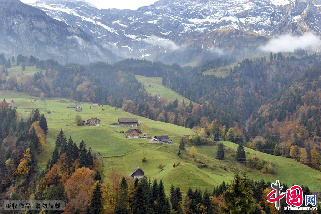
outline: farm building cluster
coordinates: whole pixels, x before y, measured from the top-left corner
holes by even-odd
[[[89,119],[86,121],[83,120],[82,123],[76,124],[79,126],[86,126],[84,125],[93,126],[100,126],[100,119],[96,118],[92,118],[90,119]]]
[[[75,111],[80,112],[82,111],[82,108],[77,106],[78,105],[70,105],[66,108],[75,109]]]

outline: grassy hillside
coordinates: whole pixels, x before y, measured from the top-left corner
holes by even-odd
[[[22,66],[14,66],[10,68],[9,67],[8,72],[9,76],[13,76],[13,75],[17,76],[19,74],[24,73],[22,74],[32,76],[36,73],[42,71],[39,69],[35,67],[37,66],[25,66],[25,70],[22,69]]]
[[[162,97],[164,97],[169,100],[176,100],[181,101],[190,102],[189,99],[186,98],[182,96],[168,88],[167,88],[163,85],[162,84],[162,78],[160,77],[148,77],[137,75],[135,75],[136,79],[143,84],[147,92],[154,96],[158,94]]]
[[[199,188],[203,190],[208,189],[212,192],[213,186],[220,185],[223,181],[229,182],[233,179],[234,173],[238,171],[247,172],[248,176],[256,180],[263,180],[274,182],[278,180],[289,185],[296,184],[305,185],[309,186],[312,191],[320,191],[321,181],[321,172],[316,171],[293,160],[261,153],[250,149],[245,148],[247,158],[256,154],[262,159],[275,164],[276,168],[276,175],[265,174],[260,171],[248,168],[242,164],[236,162],[233,155],[227,153],[225,160],[221,161],[215,159],[217,148],[215,143],[204,146],[196,146],[198,153],[195,159],[188,156],[190,145],[186,145],[186,150],[182,152],[181,158],[177,156],[178,148],[181,135],[188,135],[193,133],[192,130],[170,124],[159,122],[136,116],[115,108],[108,106],[101,106],[94,109],[90,103],[78,103],[78,106],[83,107],[83,112],[77,112],[73,109],[66,108],[70,104],[77,104],[75,101],[57,98],[53,99],[46,99],[45,102],[25,94],[8,91],[0,91],[0,98],[13,99],[16,104],[18,112],[23,116],[29,115],[32,109],[39,108],[41,113],[45,113],[47,120],[49,129],[48,144],[44,152],[40,155],[39,160],[41,167],[44,168],[51,155],[58,132],[62,129],[68,139],[71,136],[74,141],[78,143],[83,139],[87,146],[100,153],[104,161],[105,172],[107,173],[113,170],[128,175],[138,166],[145,170],[145,175],[153,179],[162,179],[168,191],[171,184],[178,186],[184,191],[187,191],[188,187]],[[128,130],[126,128],[114,127],[109,125],[117,122],[117,118],[133,117],[138,118],[139,123],[146,123],[148,136],[168,134],[173,141],[173,145],[165,145],[150,143],[148,139],[126,139],[124,134],[119,132]],[[97,127],[90,127],[86,126],[80,127],[75,125],[74,118],[78,114],[85,120],[94,117],[101,119],[101,126]],[[230,142],[223,142],[225,146],[225,150],[234,152],[238,146]],[[144,155],[147,161],[143,163],[141,159]],[[159,165],[163,165],[163,171]],[[174,164],[179,166],[173,168]]]

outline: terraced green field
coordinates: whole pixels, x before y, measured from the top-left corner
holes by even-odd
[[[160,77],[148,77],[137,75],[135,75],[136,79],[144,85],[146,91],[152,95],[153,96],[157,95],[158,93],[161,97],[165,97],[168,100],[177,100],[182,102],[184,99],[184,101],[189,103],[191,101],[190,100],[182,96],[168,88],[167,88],[163,85],[162,84],[162,78]]]
[[[233,178],[235,172],[246,172],[251,179],[258,180],[263,180],[274,182],[279,179],[281,183],[305,185],[309,186],[311,190],[316,192],[321,190],[321,173],[297,162],[291,159],[269,155],[245,148],[247,157],[257,154],[259,158],[276,164],[276,175],[265,174],[260,171],[249,168],[235,161],[233,155],[226,155],[225,160],[221,161],[215,159],[217,148],[216,144],[201,146],[196,146],[198,153],[195,159],[190,158],[188,154],[191,145],[187,145],[186,151],[182,151],[181,157],[177,156],[178,148],[181,135],[188,135],[193,134],[192,130],[174,125],[151,120],[130,114],[114,107],[104,106],[93,108],[91,103],[78,103],[71,100],[58,98],[48,99],[41,101],[37,98],[31,97],[25,94],[11,91],[0,91],[0,99],[13,99],[17,105],[17,110],[22,117],[27,117],[33,109],[39,108],[41,113],[44,113],[47,119],[49,129],[48,142],[46,148],[39,157],[40,166],[44,168],[52,153],[57,135],[62,128],[67,138],[71,136],[74,141],[78,143],[84,139],[88,149],[90,147],[101,155],[104,161],[105,173],[108,173],[114,170],[128,176],[135,168],[139,166],[145,171],[145,175],[152,179],[163,179],[167,191],[172,184],[180,187],[183,191],[187,191],[188,187],[199,188],[203,190],[207,189],[212,191],[214,186],[221,184],[223,181],[230,182]],[[158,144],[149,142],[149,139],[126,139],[124,134],[120,131],[127,131],[127,128],[114,127],[109,124],[117,123],[118,118],[130,118],[128,117],[138,118],[139,123],[145,123],[147,127],[147,132],[149,136],[168,134],[173,141],[173,144],[167,145]],[[95,116],[101,120],[101,125],[96,127],[78,126],[75,124],[74,119],[77,114],[81,116],[84,121]],[[238,146],[230,142],[223,142],[227,150],[235,151]],[[77,112],[73,109],[66,108],[71,104],[76,104],[82,108],[83,112]],[[141,159],[144,155],[147,161],[143,163]],[[163,170],[159,168],[160,163],[164,166]]]

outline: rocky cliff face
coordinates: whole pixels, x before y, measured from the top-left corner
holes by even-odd
[[[43,59],[54,59],[64,63],[73,62],[85,63],[102,60],[107,61],[115,61],[117,58],[112,52],[97,45],[92,37],[81,29],[77,27],[72,27],[63,22],[53,19],[44,12],[39,9],[33,7],[22,3],[18,0],[0,0],[0,52],[4,53],[9,56],[20,54],[37,56]]]

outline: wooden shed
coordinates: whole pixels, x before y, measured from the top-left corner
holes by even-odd
[[[140,179],[144,177],[144,171],[139,167],[138,167],[129,175],[134,179]]]
[[[119,118],[118,120],[119,126],[124,127],[136,127],[138,126],[138,122],[137,118]]]

